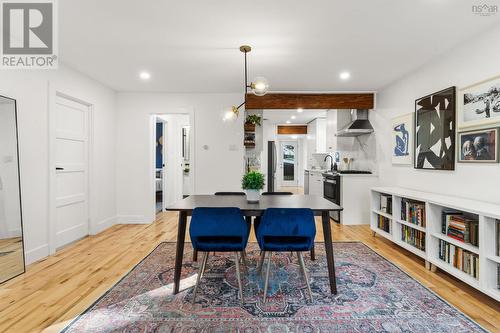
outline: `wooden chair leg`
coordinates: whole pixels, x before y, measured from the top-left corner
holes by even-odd
[[[261,251],[260,255],[260,259],[258,265],[257,263],[257,268],[256,270],[258,274],[261,274],[263,266],[263,265],[265,258],[265,251]]]
[[[207,252],[205,252],[203,257],[201,265],[200,265],[196,283],[195,288],[193,294],[192,304],[195,304],[197,291],[199,286],[199,284],[206,267],[206,265],[208,258],[209,253]]]
[[[242,284],[241,279],[240,265],[239,261],[240,261],[238,252],[235,252],[235,261],[236,273],[238,284],[239,292],[240,304],[242,305],[244,304],[244,300]]]
[[[198,252],[197,250],[193,250],[193,255],[192,260],[193,262],[197,262],[198,256]]]
[[[301,252],[297,252],[297,254],[304,279],[305,279],[308,292],[311,304],[312,302],[313,304],[313,299],[312,292],[306,270],[302,254]]]
[[[267,269],[266,274],[264,288],[263,302],[265,303],[266,301],[267,293],[269,278],[270,269],[272,258],[272,252],[269,252],[268,259]]]
[[[315,258],[315,250],[314,243],[310,251],[310,256],[311,260],[313,260],[314,262]]]

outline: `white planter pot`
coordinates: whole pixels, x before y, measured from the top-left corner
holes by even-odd
[[[254,203],[259,202],[261,194],[260,195],[260,190],[251,190],[247,189],[246,192],[247,200],[248,202],[252,202]]]

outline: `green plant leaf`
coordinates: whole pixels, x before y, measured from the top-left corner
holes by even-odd
[[[264,175],[262,173],[255,171],[251,171],[243,176],[242,181],[242,188],[246,190],[246,189],[253,190],[258,190],[263,189],[265,183],[264,179]]]

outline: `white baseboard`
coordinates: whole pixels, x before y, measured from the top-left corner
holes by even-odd
[[[149,224],[153,222],[145,216],[143,215],[118,215],[117,218],[117,224]]]
[[[49,246],[48,244],[44,244],[39,246],[32,249],[26,251],[25,253],[26,265],[28,265],[36,261],[44,258],[48,256],[49,254]]]
[[[117,220],[118,220],[117,216],[114,216],[107,218],[99,222],[94,226],[92,227],[91,234],[94,235],[95,235],[114,225],[115,224],[117,224]]]

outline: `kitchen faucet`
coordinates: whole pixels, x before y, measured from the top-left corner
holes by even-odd
[[[334,161],[333,156],[329,155],[328,155],[324,158],[324,162],[326,162],[329,156],[331,158],[330,171],[333,172],[334,170]]]

